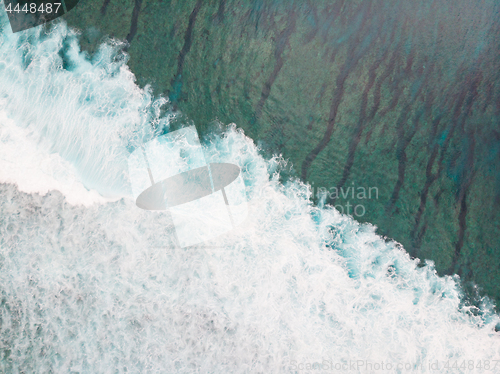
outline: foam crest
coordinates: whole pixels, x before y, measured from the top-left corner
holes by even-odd
[[[1,11],[0,20],[3,29],[0,38],[0,86],[1,110],[20,127],[27,129],[36,141],[42,141],[48,145],[50,152],[57,153],[75,167],[79,177],[87,188],[97,190],[102,194],[114,196],[128,194],[130,190],[127,174],[126,160],[130,149],[153,137],[153,128],[162,129],[168,125],[168,117],[159,118],[160,108],[166,103],[166,99],[153,99],[148,87],[141,89],[135,83],[135,78],[126,65],[126,55],[120,52],[121,44],[113,41],[103,44],[92,60],[79,50],[76,33],[68,28],[63,22],[55,23],[47,35],[41,27],[14,34],[8,30],[6,14]]]
[[[0,226],[2,255],[0,280],[3,301],[1,337],[8,347],[30,347],[26,350],[12,349],[4,368],[30,367],[59,371],[105,372],[109,367],[136,372],[285,372],[298,363],[331,361],[335,363],[362,360],[373,362],[411,363],[413,369],[440,360],[495,360],[500,353],[500,337],[494,331],[497,315],[477,316],[460,307],[460,290],[454,278],[437,276],[431,264],[420,268],[396,243],[388,243],[374,233],[374,226],[360,224],[330,208],[317,209],[308,201],[309,187],[295,181],[285,186],[267,173],[268,162],[261,158],[251,140],[232,128],[214,146],[220,150],[219,161],[244,163],[247,157],[253,167],[242,168],[251,199],[249,220],[238,229],[203,246],[181,249],[175,246],[172,223],[168,214],[138,210],[129,199],[85,208],[67,206],[61,193],[53,193],[44,197],[25,195],[8,186],[2,186],[1,211],[21,211],[20,216],[12,216]],[[439,372],[467,372],[443,369]]]
[[[1,180],[15,184],[0,184],[0,372],[39,372],[70,373],[133,372],[269,373],[298,371],[314,363],[347,365],[351,372],[374,372],[365,366],[352,369],[351,362],[403,365],[396,373],[416,372],[431,373],[428,365],[438,361],[440,373],[465,373],[471,370],[452,367],[454,361],[482,363],[474,372],[490,372],[500,356],[500,337],[494,327],[500,321],[486,298],[479,311],[463,305],[457,277],[438,277],[431,262],[420,268],[398,244],[376,236],[374,226],[361,224],[330,207],[314,207],[310,202],[311,188],[296,180],[281,184],[279,174],[286,162],[278,157],[265,161],[252,141],[234,126],[207,140],[204,153],[207,162],[230,163],[240,166],[249,203],[248,221],[230,233],[199,246],[178,248],[170,213],[139,210],[128,197],[108,202],[86,189],[94,188],[100,193],[121,197],[130,194],[126,173],[129,150],[155,136],[154,130],[168,126],[168,117],[160,118],[159,108],[166,101],[153,98],[147,89],[138,88],[115,44],[106,43],[92,60],[79,52],[75,33],[59,22],[47,36],[37,28],[13,35],[6,27],[5,15],[0,11],[0,143]]]

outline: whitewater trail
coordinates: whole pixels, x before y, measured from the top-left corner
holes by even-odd
[[[321,372],[325,372],[460,373],[472,372],[491,372],[500,355],[500,336],[494,329],[500,321],[487,298],[479,310],[463,305],[457,277],[438,277],[431,262],[420,268],[398,244],[377,236],[373,225],[361,224],[330,207],[318,208],[310,204],[311,188],[298,181],[278,182],[283,159],[263,159],[253,141],[234,126],[204,142],[206,162],[230,162],[242,168],[250,211],[247,222],[229,234],[197,247],[179,248],[175,243],[174,227],[168,212],[150,212],[137,209],[131,197],[126,158],[134,148],[168,130],[170,116],[160,116],[160,107],[169,105],[165,99],[152,97],[150,89],[138,87],[117,42],[106,42],[92,58],[79,51],[77,33],[58,21],[46,35],[39,27],[12,35],[5,13],[0,14],[0,372],[115,373]]]

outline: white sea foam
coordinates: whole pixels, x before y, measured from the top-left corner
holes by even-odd
[[[207,162],[230,162],[241,166],[249,200],[249,220],[237,230],[202,246],[180,249],[175,243],[174,227],[167,212],[140,211],[129,198],[83,207],[81,202],[103,201],[82,188],[96,188],[102,195],[127,196],[126,158],[129,148],[154,135],[147,122],[158,121],[157,104],[146,91],[136,87],[126,65],[113,62],[112,46],[104,45],[98,58],[91,61],[80,55],[73,35],[60,23],[50,36],[35,30],[13,35],[6,28],[5,15],[0,15],[3,30],[0,37],[1,165],[0,177],[19,186],[0,184],[0,372],[108,373],[227,373],[321,372],[317,366],[304,370],[315,363],[334,366],[325,372],[466,373],[472,360],[477,373],[490,373],[500,356],[500,335],[493,330],[499,320],[486,300],[480,311],[462,306],[456,278],[437,276],[432,264],[419,268],[400,246],[376,236],[373,225],[360,224],[330,208],[318,209],[309,204],[310,188],[295,180],[283,185],[278,181],[281,159],[264,160],[251,140],[233,126],[220,137],[215,137],[205,147]],[[74,67],[62,70],[58,51],[69,42]],[[393,364],[393,371],[368,369],[381,363]],[[23,56],[27,50],[31,51],[29,65]],[[438,360],[437,372],[428,368]]]
[[[44,147],[30,136],[29,130],[15,125],[14,121],[9,119],[4,112],[0,112],[0,183],[11,183],[16,185],[20,191],[28,193],[36,193],[44,195],[53,190],[58,190],[64,194],[68,203],[72,205],[82,205],[87,206],[97,203],[105,203],[113,200],[102,196],[96,191],[86,189],[78,179],[74,167],[57,153],[50,153],[48,147]]]
[[[155,124],[158,129],[168,125],[168,117],[158,119],[160,107],[166,103],[165,99],[153,99],[148,88],[142,89],[135,85],[135,78],[126,65],[126,56],[118,51],[121,43],[108,42],[90,59],[80,51],[75,32],[70,30],[63,24],[57,24],[48,35],[44,35],[41,27],[14,34],[10,31],[5,13],[1,11],[0,58],[0,88],[1,110],[20,127],[26,129],[34,141],[43,143],[53,153],[57,153],[74,166],[79,178],[88,189],[94,189],[106,196],[121,196],[131,193],[127,177],[127,164],[128,148],[134,147],[153,136],[152,127],[146,124]]]

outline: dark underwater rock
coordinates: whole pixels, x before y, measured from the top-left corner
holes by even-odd
[[[70,25],[83,29],[96,28],[106,35],[129,41],[130,66],[141,85],[151,83],[156,92],[169,97],[175,108],[194,121],[201,133],[206,132],[214,121],[235,122],[269,154],[281,153],[292,161],[296,175],[314,184],[314,193],[327,190],[327,202],[353,215],[356,219],[377,224],[379,233],[400,241],[412,256],[433,259],[440,274],[458,273],[462,278],[478,283],[486,293],[500,302],[500,225],[500,25],[497,18],[500,4],[494,0],[441,2],[419,1],[305,1],[301,2],[263,1],[126,1],[107,0],[103,1],[82,1],[77,8],[64,17]],[[93,51],[98,42],[88,43],[84,31],[82,41],[84,48]],[[373,195],[365,195],[371,187]]]

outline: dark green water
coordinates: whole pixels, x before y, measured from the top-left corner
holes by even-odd
[[[290,174],[312,183],[316,191],[327,191],[327,202],[353,215],[356,219],[377,225],[379,233],[401,242],[411,256],[433,260],[440,274],[458,273],[473,293],[472,281],[481,286],[480,294],[500,299],[500,3],[491,0],[419,1],[214,1],[81,0],[77,8],[64,17],[71,26],[82,29],[82,47],[91,54],[107,35],[128,42],[129,65],[141,85],[151,84],[156,94],[167,96],[182,115],[181,120],[192,119],[202,134],[212,130],[220,123],[235,123],[269,155],[281,154],[293,165]]]

